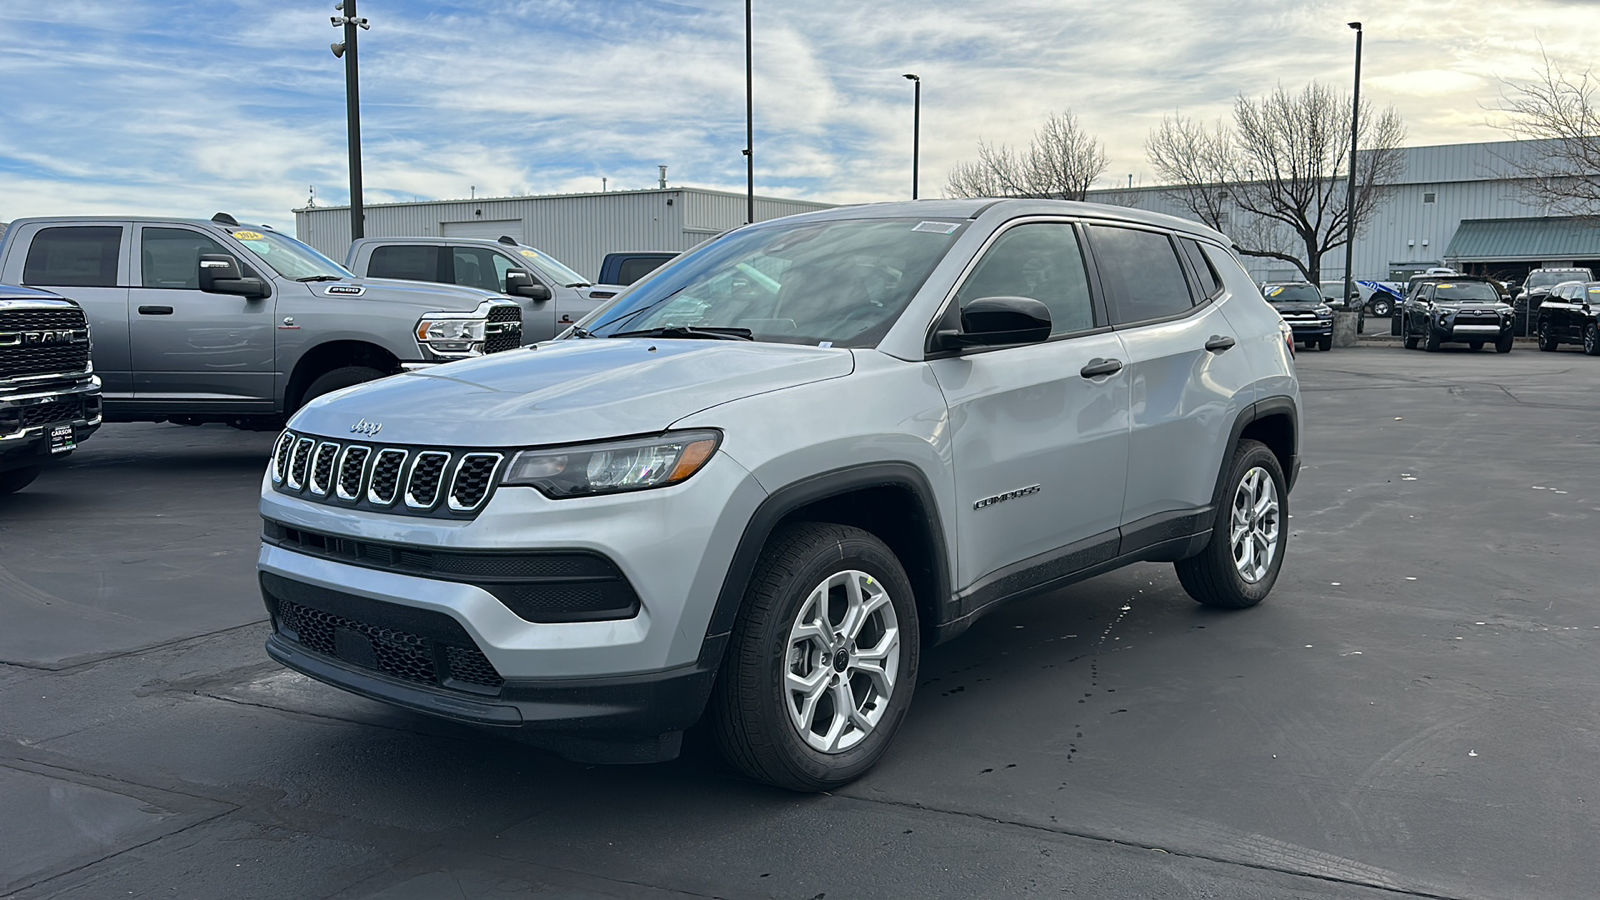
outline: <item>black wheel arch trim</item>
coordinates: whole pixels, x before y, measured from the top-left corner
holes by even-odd
[[[919,506],[923,525],[932,552],[933,606],[936,621],[924,623],[930,632],[946,618],[956,615],[953,603],[948,549],[934,490],[926,475],[917,466],[902,462],[877,462],[832,470],[794,482],[770,493],[747,522],[726,574],[707,629],[707,653],[715,643],[718,655],[726,644],[757,561],[771,533],[785,517],[813,503],[865,489],[889,487],[908,491]]]
[[[1292,398],[1280,395],[1259,400],[1242,410],[1235,420],[1226,446],[1227,450],[1221,461],[1216,481],[1216,493],[1213,500],[1213,506],[1221,505],[1221,494],[1234,449],[1239,445],[1244,429],[1254,422],[1274,415],[1285,415],[1291,422],[1291,445],[1289,455],[1289,464],[1284,467],[1285,486],[1287,491],[1292,491],[1300,469],[1298,408]]]

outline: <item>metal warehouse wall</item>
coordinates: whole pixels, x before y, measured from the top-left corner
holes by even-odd
[[[688,188],[533,197],[368,205],[364,211],[367,237],[477,235],[495,237],[506,233],[555,257],[587,277],[595,277],[606,252],[636,250],[685,250],[708,238],[745,222],[746,198],[743,194]],[[295,210],[297,237],[337,260],[344,260],[350,242],[349,207],[322,207]],[[832,204],[756,197],[757,221],[826,208]]]
[[[1404,170],[1356,242],[1353,265],[1356,278],[1388,280],[1392,263],[1424,262],[1445,266],[1443,254],[1462,219],[1501,218],[1550,215],[1544,206],[1532,200],[1517,180],[1501,177],[1509,168],[1508,162],[1536,149],[1523,141],[1403,148]],[[1192,218],[1189,213],[1168,199],[1160,187],[1092,191],[1088,199]],[[1298,271],[1286,263],[1244,256],[1245,265],[1258,280],[1298,278]],[[1322,279],[1335,280],[1344,277],[1344,251],[1342,246],[1323,258]]]

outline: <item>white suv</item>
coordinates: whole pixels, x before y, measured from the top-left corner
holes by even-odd
[[[754,778],[800,790],[826,789],[858,777],[882,757],[912,698],[921,648],[954,637],[998,604],[1141,561],[1173,561],[1186,591],[1208,606],[1247,608],[1267,596],[1284,561],[1288,494],[1298,467],[1298,391],[1289,329],[1256,289],[1221,234],[1182,220],[1120,208],[1058,201],[923,201],[838,209],[747,226],[701,246],[549,344],[396,377],[322,398],[298,412],[277,444],[263,484],[260,581],[274,627],[267,651],[285,665],[341,688],[426,713],[512,730],[577,760],[640,761],[675,756],[684,730],[706,714],[729,760]]]

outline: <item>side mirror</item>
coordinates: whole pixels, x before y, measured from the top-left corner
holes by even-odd
[[[961,331],[940,331],[937,336],[940,349],[953,349],[964,346],[999,346],[1043,342],[1049,338],[1052,328],[1050,311],[1045,304],[1035,299],[1015,296],[982,297],[969,303],[960,313]]]
[[[229,254],[201,254],[198,259],[198,285],[203,292],[237,295],[252,299],[266,297],[270,290],[261,278],[243,277],[237,260]]]
[[[526,297],[537,302],[549,301],[552,296],[550,289],[544,285],[535,281],[529,271],[521,269],[509,269],[505,275],[507,295]]]
[[[1510,297],[1514,298],[1524,293],[1524,288],[1520,286],[1510,286],[1507,291]]]

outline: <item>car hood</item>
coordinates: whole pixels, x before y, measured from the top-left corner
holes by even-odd
[[[420,311],[472,311],[486,299],[508,300],[505,296],[474,288],[440,283],[371,278],[354,278],[341,281],[319,282],[306,282],[306,287],[314,295],[346,299],[357,298],[407,304],[426,309]]]
[[[297,412],[289,427],[322,436],[346,438],[361,420],[380,429],[373,441],[450,446],[507,447],[558,444],[662,431],[684,416],[737,399],[850,374],[855,362],[850,350],[766,343],[657,339],[586,339],[554,342],[394,376],[323,396]]]

